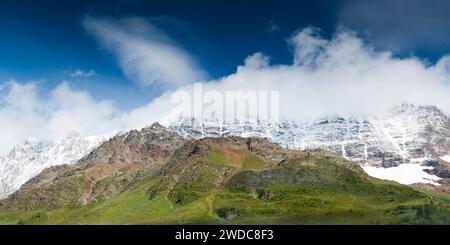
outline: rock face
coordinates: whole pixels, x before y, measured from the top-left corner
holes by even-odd
[[[434,172],[441,178],[447,178],[450,167],[448,162],[439,157],[450,154],[450,118],[437,108],[433,106],[417,106],[409,104],[403,104],[394,108],[386,114],[376,118],[367,119],[361,118],[326,117],[306,123],[298,123],[285,121],[280,123],[266,122],[231,122],[223,123],[205,120],[201,124],[192,119],[176,120],[169,123],[169,128],[185,136],[194,138],[211,137],[219,137],[232,135],[245,137],[250,136],[265,137],[282,146],[295,149],[320,149],[334,152],[352,161],[382,167],[392,167],[404,163],[432,164],[439,165]]]
[[[48,208],[62,206],[79,206],[115,195],[132,182],[138,180],[146,174],[159,170],[168,159],[185,141],[183,137],[162,127],[158,124],[154,124],[139,131],[135,130],[116,136],[103,143],[73,165],[61,165],[48,168],[25,183],[19,190],[0,202],[1,206],[22,209],[29,209]]]

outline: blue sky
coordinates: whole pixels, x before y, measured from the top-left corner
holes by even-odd
[[[163,91],[155,86],[141,86],[124,76],[115,58],[90,35],[83,26],[82,21],[85,16],[119,18],[138,16],[147,19],[165,33],[181,47],[189,53],[210,78],[217,78],[234,72],[247,56],[256,52],[262,52],[270,55],[272,63],[291,64],[292,56],[286,41],[296,30],[309,26],[321,28],[325,36],[332,34],[338,26],[344,26],[355,30],[376,48],[392,50],[398,56],[408,56],[415,55],[433,62],[449,51],[450,31],[449,2],[441,1],[394,1],[229,1],[132,1],[48,1],[5,1],[1,2],[0,18],[0,81],[12,79],[23,82],[31,80],[44,80],[43,89],[55,86],[63,80],[69,80],[74,86],[87,90],[100,99],[112,97],[124,108],[131,107],[148,102],[152,98]],[[70,73],[78,69],[85,71],[93,70],[97,75],[87,78],[78,78],[70,77]]]

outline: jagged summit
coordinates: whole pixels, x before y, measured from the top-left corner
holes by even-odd
[[[165,127],[160,124],[161,123],[156,122],[152,124],[147,128],[152,129],[165,129]]]

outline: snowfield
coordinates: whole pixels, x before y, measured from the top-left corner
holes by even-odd
[[[424,183],[431,184],[439,186],[440,184],[435,181],[442,179],[434,175],[429,174],[423,170],[428,169],[432,169],[432,167],[427,166],[423,166],[419,164],[402,164],[398,166],[394,167],[387,168],[377,167],[371,166],[367,164],[361,166],[367,174],[373,177],[381,179],[394,181],[399,183],[408,185],[416,183]]]

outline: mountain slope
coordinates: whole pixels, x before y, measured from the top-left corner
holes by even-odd
[[[15,193],[0,203],[0,223],[51,224],[78,224],[90,223],[117,224],[230,223],[263,224],[272,223],[287,224],[294,223],[298,224],[315,223],[319,224],[344,223],[376,224],[381,223],[450,223],[450,200],[448,196],[426,193],[413,188],[371,178],[357,164],[332,153],[321,151],[302,151],[286,149],[261,138],[247,138],[235,137],[194,139],[188,140],[156,124],[139,131],[135,131],[115,137],[104,143],[74,165],[49,168],[28,182]]]
[[[158,123],[139,131],[135,130],[116,136],[103,143],[73,165],[61,165],[48,168],[28,181],[17,191],[0,202],[0,204],[15,209],[30,209],[49,208],[63,206],[78,206],[113,196],[120,192],[131,182],[140,178],[147,173],[158,170],[184,141],[182,137],[163,128]]]

